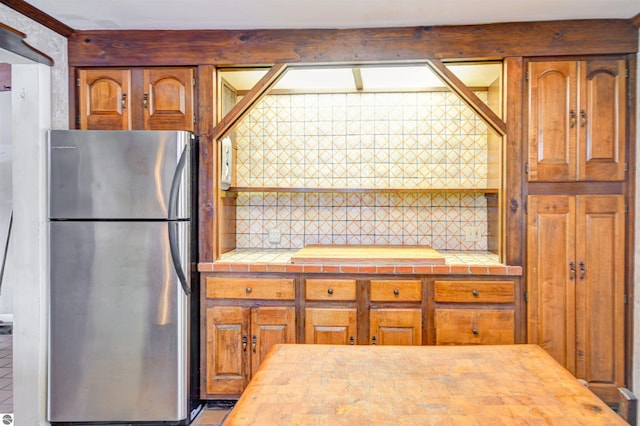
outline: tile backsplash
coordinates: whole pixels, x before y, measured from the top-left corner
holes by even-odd
[[[461,250],[487,250],[487,211],[484,193],[473,190],[487,187],[488,171],[488,132],[486,124],[452,92],[435,91],[408,93],[365,93],[269,95],[263,98],[235,128],[236,164],[236,184],[240,187],[314,188],[376,189],[376,192],[324,192],[308,193],[280,192],[238,193],[236,212],[236,248],[299,248],[309,244],[382,244],[427,245],[438,249]],[[268,231],[276,228],[281,232],[280,244],[269,244]],[[447,193],[410,192],[411,189],[454,189]],[[470,225],[482,237],[477,241],[466,238]],[[401,193],[379,192],[386,189],[404,189]],[[476,91],[479,97],[486,101],[487,91]]]
[[[238,193],[236,205],[236,248],[300,248],[312,244],[381,245],[423,245],[442,250],[487,250],[487,209],[486,200],[483,193],[454,194],[403,193],[305,193],[268,192],[264,193]],[[479,241],[467,241],[466,232],[470,227],[475,227],[480,236]],[[280,242],[276,244],[269,243],[269,231],[274,229],[280,233]]]

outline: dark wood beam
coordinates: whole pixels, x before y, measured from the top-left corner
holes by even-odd
[[[636,27],[640,28],[640,13],[639,13],[631,19],[633,23],[634,23]]]
[[[1,3],[11,8],[25,16],[35,21],[57,33],[67,38],[73,34],[76,31],[72,28],[43,12],[39,9],[22,0],[0,0]]]
[[[189,66],[206,63],[219,66],[250,64],[341,62],[350,63],[377,61],[440,59],[501,59],[507,57],[633,53],[638,51],[638,30],[630,19],[611,19],[512,23],[460,26],[311,30],[294,29],[290,30],[204,31],[77,31],[69,37],[69,66]]]
[[[26,35],[12,28],[0,23],[0,47],[6,50],[33,61],[47,65],[52,66],[54,62],[50,57],[29,45],[24,40]]]
[[[431,59],[426,61],[434,73],[446,84],[475,112],[483,118],[483,119],[498,135],[503,136],[507,134],[507,127],[504,121],[472,91],[439,60],[435,59]]]
[[[282,76],[287,66],[284,64],[275,64],[242,99],[241,101],[237,103],[215,127],[213,131],[213,136],[214,140],[220,139],[245,115],[247,111],[265,95],[270,87]]]

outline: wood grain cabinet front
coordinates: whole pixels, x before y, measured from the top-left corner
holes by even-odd
[[[253,299],[276,300],[295,300],[295,280],[287,278],[237,278],[215,277],[208,277],[206,280],[206,294],[207,298],[218,299]]]
[[[434,312],[435,343],[439,345],[494,344],[515,344],[515,283],[511,281],[455,281],[434,281],[434,300],[436,304]]]
[[[423,318],[421,305],[422,297],[422,280],[370,280],[370,298],[371,304],[369,316],[370,344],[377,345],[422,345],[423,339],[423,331],[422,322]]]
[[[205,278],[205,298],[203,302],[204,333],[201,397],[205,399],[226,398],[237,398],[243,391],[273,345],[280,343],[296,343],[296,335],[295,280],[288,278],[271,278],[211,276]]]
[[[625,180],[626,158],[626,121],[627,65],[624,59],[601,60],[530,62],[528,70],[529,108],[528,116],[529,142],[528,181],[533,182],[612,181]]]
[[[97,68],[95,69],[81,69],[77,71],[78,110],[79,116],[77,122],[78,128],[84,130],[194,130],[194,70],[190,68],[129,68],[125,69]]]
[[[586,381],[595,393],[599,387],[605,392],[618,393],[617,387],[624,386],[625,347],[625,198],[621,195],[573,195],[531,195],[528,199],[529,210],[527,228],[527,287],[529,298],[527,313],[528,329],[528,342],[540,345],[577,377]]]
[[[304,312],[304,329],[305,343],[318,344],[327,344],[352,345],[357,343],[357,309],[355,303],[357,299],[357,284],[355,279],[344,279],[306,278],[305,283],[305,301],[310,303],[306,305]]]
[[[242,392],[259,367],[268,352],[275,343],[295,343],[295,307],[257,307],[253,308],[233,306],[214,306],[206,309],[206,354],[205,395],[237,396]]]

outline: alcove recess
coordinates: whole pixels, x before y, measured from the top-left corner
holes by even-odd
[[[228,189],[224,189],[216,182],[218,212],[217,255],[239,248],[298,248],[310,244],[353,244],[426,245],[442,250],[489,251],[502,257],[503,223],[501,192],[504,168],[503,149],[506,126],[502,118],[502,66],[501,62],[446,63],[436,60],[410,64],[344,64],[325,67],[277,64],[270,68],[226,68],[217,70],[218,123],[214,130],[218,153],[216,178],[220,179],[229,159],[231,177]],[[283,235],[279,245],[270,245],[269,234],[274,229]],[[222,140],[229,138],[232,148],[229,157],[222,155]],[[294,203],[283,215],[277,210],[284,203]],[[328,220],[338,228],[320,229]],[[372,199],[374,209],[383,206],[369,217]]]

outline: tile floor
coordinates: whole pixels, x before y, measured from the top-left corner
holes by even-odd
[[[13,413],[13,360],[12,339],[12,335],[8,334],[0,335],[0,414],[8,414]]]

